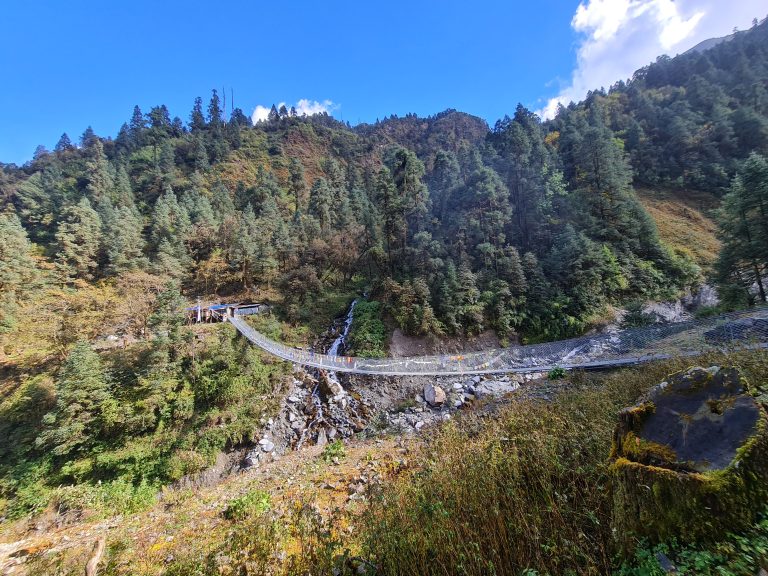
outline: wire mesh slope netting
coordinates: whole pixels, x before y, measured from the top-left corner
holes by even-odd
[[[768,347],[768,307],[679,323],[654,325],[546,343],[519,346],[462,354],[391,358],[369,358],[345,356],[331,356],[285,345],[270,339],[253,328],[239,314],[227,319],[251,342],[273,355],[297,364],[339,372],[390,375],[443,375],[462,374],[519,373],[545,371],[558,367],[567,369],[608,367],[676,357],[689,356],[715,351]]]

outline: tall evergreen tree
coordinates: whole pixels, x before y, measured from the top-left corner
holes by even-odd
[[[54,151],[58,153],[62,153],[71,150],[75,148],[71,141],[69,137],[66,133],[63,133],[55,146]]]
[[[17,216],[13,213],[0,213],[0,333],[8,331],[14,325],[17,305],[22,295],[29,292],[30,285],[36,277],[37,271],[35,262],[31,255],[31,244]]]
[[[146,125],[146,119],[139,106],[137,104],[134,108],[128,127],[128,131],[130,147],[132,149],[140,148],[144,145]]]
[[[312,215],[317,218],[320,223],[322,231],[327,233],[330,229],[331,223],[331,216],[333,204],[333,194],[325,178],[317,178],[310,189],[308,211]]]
[[[190,122],[189,124],[191,132],[196,133],[202,131],[206,128],[205,118],[203,114],[202,103],[202,97],[196,97],[194,103],[192,111],[190,115]]]
[[[748,302],[752,299],[751,288],[756,286],[757,296],[761,301],[766,302],[766,288],[764,279],[768,270],[768,197],[768,161],[760,155],[752,154],[732,182],[729,193],[725,196],[719,216],[719,221],[723,247],[717,264],[718,282],[730,305],[736,305]]]
[[[289,190],[294,199],[295,207],[295,214],[300,212],[305,201],[306,189],[306,185],[304,169],[301,163],[295,158],[291,158],[289,165],[289,173],[290,177],[289,184]]]
[[[93,208],[87,198],[82,198],[78,203],[66,207],[63,213],[56,233],[57,249],[56,265],[65,280],[76,278],[89,280],[93,278],[98,265],[97,258],[100,246],[101,222],[99,215]]]
[[[100,436],[114,419],[115,405],[111,392],[111,379],[98,356],[87,342],[80,341],[76,344],[69,354],[56,380],[56,404],[54,410],[47,414],[43,421],[45,428],[36,441],[37,447],[47,449],[55,456],[72,456],[85,453],[95,445]]]
[[[108,264],[108,271],[113,274],[118,274],[127,270],[133,270],[145,267],[147,263],[143,253],[145,243],[142,235],[143,223],[139,212],[127,206],[119,206],[110,210],[104,220],[104,227],[103,242]]]

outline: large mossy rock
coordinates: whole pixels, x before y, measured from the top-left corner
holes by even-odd
[[[676,538],[688,541],[716,539],[728,531],[738,530],[750,524],[764,507],[768,493],[768,416],[765,406],[755,399],[736,368],[692,368],[675,374],[657,386],[638,404],[621,412],[615,433],[612,457],[616,483],[614,495],[614,525],[617,538],[628,549],[641,537],[656,542]]]

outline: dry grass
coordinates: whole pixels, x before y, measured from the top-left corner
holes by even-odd
[[[641,393],[671,373],[689,367],[691,360],[676,360],[602,374],[577,374],[571,383],[573,389],[551,402],[531,401],[515,403],[496,414],[445,427],[416,459],[412,472],[386,486],[367,512],[364,548],[379,565],[379,575],[420,576],[454,574],[471,575],[536,573],[541,574],[605,574],[615,568],[619,547],[612,530],[613,518],[612,478],[608,459],[618,410],[634,403]],[[760,352],[728,356],[716,355],[697,359],[703,366],[731,364],[738,366],[751,384],[765,383],[768,353]]]
[[[717,225],[711,217],[711,212],[720,203],[716,197],[708,193],[691,191],[671,191],[660,189],[652,190],[645,189],[637,191],[642,204],[656,223],[661,238],[671,249],[689,256],[705,270],[710,269],[716,259],[720,249]]]
[[[166,494],[155,509],[118,520],[108,535],[105,575],[132,574],[212,575],[217,574],[303,575],[332,573],[353,574],[359,565],[376,565],[376,575],[604,574],[616,569],[618,548],[612,529],[612,481],[608,459],[618,410],[635,402],[642,391],[691,364],[690,359],[662,362],[612,372],[572,374],[569,389],[550,401],[525,399],[503,406],[487,404],[403,449],[394,438],[381,443],[363,439],[350,444],[338,466],[324,463],[320,448],[291,454],[252,473],[232,478],[214,488]],[[40,555],[27,573],[78,574],[82,568],[83,550],[88,550],[96,533],[91,526],[77,525],[61,531],[34,550]],[[752,385],[767,382],[768,351],[727,356],[718,354],[696,359],[700,365],[737,365]],[[255,490],[268,492],[272,508],[235,521],[225,519],[223,512],[233,500]],[[369,494],[369,503],[348,501],[348,486],[362,473],[382,478],[381,488]],[[41,548],[61,549],[64,534],[72,538],[68,548],[46,555]]]

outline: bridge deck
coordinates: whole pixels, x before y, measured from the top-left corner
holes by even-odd
[[[612,333],[547,343],[512,347],[457,355],[441,355],[399,358],[370,358],[326,355],[284,345],[268,338],[249,325],[245,319],[236,314],[228,319],[239,332],[255,345],[280,358],[301,365],[334,371],[373,375],[428,375],[432,376],[463,374],[524,373],[548,371],[556,367],[586,369],[633,364],[675,357],[694,356],[713,351],[768,347],[768,309],[762,308],[680,323],[634,328]]]

